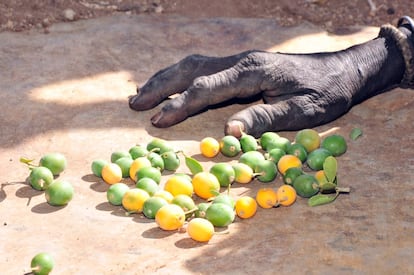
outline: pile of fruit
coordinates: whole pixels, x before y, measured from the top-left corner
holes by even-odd
[[[57,179],[58,176],[63,172],[67,165],[67,161],[64,155],[60,153],[50,153],[41,157],[38,165],[33,164],[34,159],[21,158],[20,161],[28,166],[30,172],[28,179],[29,184],[36,190],[41,191],[45,191],[45,198],[48,203],[53,206],[64,206],[72,200],[74,193],[74,188],[68,181]]]
[[[181,151],[177,151],[165,140],[155,138],[145,145],[135,145],[127,151],[112,152],[110,161],[102,159],[94,160],[91,165],[92,173],[110,185],[106,193],[108,202],[116,206],[122,206],[128,214],[137,213],[154,220],[162,230],[177,230],[185,227],[190,237],[196,241],[208,242],[215,233],[215,227],[226,227],[234,221],[236,216],[242,219],[254,217],[258,207],[267,209],[282,206],[289,206],[296,202],[297,196],[308,198],[310,207],[333,202],[341,192],[349,192],[349,188],[338,187],[336,158],[346,152],[347,146],[345,139],[339,135],[331,135],[322,139],[316,131],[311,129],[305,129],[298,132],[293,142],[273,132],[266,132],[258,139],[246,134],[239,139],[232,136],[225,136],[219,140],[209,137],[204,138],[200,143],[200,153],[207,158],[215,158],[219,153],[229,158],[229,162],[216,162],[207,172],[200,162]],[[259,189],[255,197],[245,195],[235,199],[229,193],[232,183],[247,184],[256,179],[261,182],[268,183],[275,181],[279,173],[283,179],[283,184],[277,188],[268,185]],[[177,173],[183,159],[191,174]],[[161,184],[163,171],[170,171],[171,175]],[[126,182],[128,177],[136,184],[131,188]],[[225,193],[220,191],[226,189]]]

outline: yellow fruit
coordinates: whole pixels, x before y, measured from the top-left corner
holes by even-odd
[[[109,163],[103,167],[102,170],[101,174],[104,181],[109,184],[114,184],[120,182],[122,178],[122,169],[117,164],[113,163]]]
[[[178,195],[183,194],[191,197],[194,192],[193,186],[191,180],[190,181],[187,177],[180,175],[172,175],[166,182],[164,186],[164,190],[165,190],[172,194],[174,197]]]
[[[184,225],[185,219],[185,215],[184,211],[180,206],[173,204],[169,204],[162,206],[157,212],[155,218],[155,220],[158,225],[161,229],[169,231],[174,230],[176,230],[180,228]]]
[[[129,172],[130,177],[135,183],[137,179],[136,176],[137,171],[143,167],[151,167],[151,163],[149,159],[145,157],[139,157],[135,159],[131,164]]]
[[[253,180],[254,174],[254,172],[252,168],[248,165],[244,163],[240,163],[240,162],[232,165],[235,173],[235,177],[234,181],[240,183],[245,184],[249,183]]]
[[[215,157],[220,151],[220,146],[219,142],[215,139],[211,137],[207,137],[203,139],[202,139],[200,143],[200,151],[202,155],[206,157],[211,158]]]
[[[236,200],[235,208],[237,216],[244,219],[250,218],[256,214],[257,210],[257,203],[255,199],[251,197],[247,196],[243,196]]]
[[[279,172],[283,175],[285,174],[288,169],[293,167],[300,168],[302,167],[302,162],[297,156],[293,155],[285,155],[280,158],[278,163],[277,165]]]
[[[208,172],[200,172],[193,176],[192,183],[194,190],[195,194],[204,199],[208,199],[215,196],[219,193],[220,189],[220,184],[217,178],[212,174]]]
[[[213,237],[215,230],[213,224],[209,221],[203,218],[195,218],[191,220],[190,221],[187,226],[187,232],[190,237],[194,240],[200,242],[207,242]]]
[[[259,206],[266,209],[274,207],[277,203],[278,201],[277,193],[274,189],[270,188],[263,188],[259,189],[256,196],[256,200]]]
[[[131,213],[141,213],[143,210],[143,206],[145,202],[150,196],[145,190],[137,188],[133,188],[125,192],[125,193],[122,199],[122,205],[124,209]]]
[[[160,190],[156,191],[153,195],[153,197],[159,197],[163,198],[169,203],[171,203],[174,197],[171,193],[165,190]]]
[[[296,195],[296,190],[290,185],[285,184],[285,185],[280,186],[277,190],[277,196],[279,204],[283,206],[289,206],[293,204],[296,200],[297,194]]]

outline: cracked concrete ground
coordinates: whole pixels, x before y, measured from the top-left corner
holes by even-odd
[[[333,204],[314,208],[309,208],[303,198],[291,207],[266,210],[262,209],[250,220],[238,220],[229,226],[229,234],[217,235],[206,245],[195,243],[184,233],[163,233],[153,222],[139,215],[126,216],[121,208],[110,206],[106,201],[107,185],[90,174],[90,163],[97,158],[108,158],[113,151],[129,149],[134,144],[145,144],[153,137],[163,138],[198,159],[208,168],[214,162],[198,155],[198,143],[204,136],[223,137],[223,124],[231,114],[255,102],[224,106],[202,113],[168,129],[156,129],[148,121],[155,111],[135,112],[128,108],[127,98],[156,71],[192,53],[222,56],[253,48],[289,52],[333,51],[374,38],[379,29],[370,27],[355,29],[354,33],[343,36],[330,35],[311,25],[306,24],[292,28],[280,28],[272,19],[234,19],[222,18],[197,20],[180,17],[138,15],[134,16],[117,16],[53,25],[48,35],[34,31],[19,33],[0,33],[0,123],[1,127],[0,144],[0,184],[0,250],[2,257],[0,268],[4,274],[21,274],[29,267],[31,258],[40,251],[47,251],[55,257],[56,265],[52,274],[258,274],[298,274],[371,274],[376,273],[409,274],[414,272],[414,215],[411,208],[414,203],[414,165],[413,132],[414,103],[412,90],[397,89],[371,99],[353,108],[348,114],[329,124],[315,128],[320,132],[335,132],[346,136],[349,144],[348,152],[338,159],[340,185],[352,187],[352,194],[340,196]],[[29,170],[18,161],[21,156],[39,159],[43,154],[56,151],[65,154],[69,166],[60,177],[71,182],[75,189],[75,197],[65,208],[48,206],[42,192],[33,191],[25,182]],[[234,185],[233,195],[248,194],[253,196],[262,183],[255,181],[248,185]],[[354,142],[347,137],[354,126],[363,129],[363,136]],[[292,139],[295,132],[279,133]],[[282,184],[279,177],[271,186]],[[229,161],[222,156],[213,161]],[[183,165],[179,171],[188,172]]]

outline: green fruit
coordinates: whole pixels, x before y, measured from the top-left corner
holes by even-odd
[[[131,147],[128,152],[134,160],[139,157],[143,157],[148,155],[149,152],[148,151],[145,147],[137,145],[132,147]]]
[[[180,160],[177,154],[173,151],[168,151],[161,154],[162,159],[163,157],[164,165],[164,169],[170,171],[176,171],[180,165]]]
[[[318,132],[312,129],[303,129],[299,131],[298,131],[295,136],[295,143],[302,144],[305,148],[307,152],[308,153],[309,153],[318,148],[319,148],[320,144],[320,137],[318,133]]]
[[[150,161],[151,162],[151,166],[157,168],[162,172],[164,169],[164,161],[162,157],[158,154],[154,152],[150,152],[147,156],[147,157]]]
[[[154,167],[150,166],[151,167],[143,167],[137,171],[136,175],[137,181],[138,181],[143,178],[150,178],[154,180],[157,184],[159,184],[161,180],[161,175],[162,177],[160,170]]]
[[[105,160],[99,159],[92,161],[91,167],[92,173],[96,176],[101,178],[102,177],[102,173],[101,173],[104,166],[108,164],[109,163]]]
[[[115,165],[116,163],[121,169],[122,173],[122,177],[125,178],[129,177],[129,172],[131,165],[133,161],[134,160],[130,157],[121,157],[115,161]]]
[[[180,195],[175,196],[172,201],[171,203],[179,206],[185,211],[183,212],[188,212],[193,210],[197,208],[195,203],[193,199],[190,196],[182,194],[178,194]],[[186,219],[190,218],[193,214],[193,212],[186,214]]]
[[[136,185],[137,188],[142,189],[148,192],[149,195],[150,193],[150,196],[153,196],[160,188],[157,182],[153,180],[154,179],[147,177],[143,177],[145,178],[138,178]]]
[[[242,152],[256,151],[258,147],[258,144],[256,138],[252,136],[247,134],[243,134],[239,141],[241,146]]]
[[[111,154],[111,162],[114,163],[119,159],[121,158],[128,157],[132,159],[131,154],[130,156],[129,152],[123,151],[116,151]]]
[[[282,156],[286,155],[286,152],[283,150],[279,148],[276,148],[272,149],[265,154],[265,158],[272,161],[276,164],[277,164]]]
[[[294,180],[293,185],[298,195],[302,197],[307,198],[311,197],[317,193],[319,192],[319,184],[317,180],[314,176],[306,174],[304,174],[299,176]]]
[[[197,209],[194,214],[195,217],[200,218],[205,218],[206,212],[206,211],[211,204],[211,203],[204,202],[197,204]]]
[[[296,143],[291,145],[290,145],[286,152],[288,154],[294,155],[298,157],[302,162],[302,163],[306,161],[307,157],[307,152],[305,148],[302,144]]]
[[[241,147],[240,142],[236,137],[229,135],[225,136],[220,140],[220,150],[223,155],[229,157],[234,157],[238,155],[241,151]]]
[[[233,209],[231,207],[224,203],[213,203],[207,208],[205,218],[210,221],[213,225],[219,227],[223,227],[227,226],[233,222],[235,218],[235,213]]]
[[[29,176],[29,182],[33,188],[37,190],[42,191],[48,188],[49,185],[53,182],[54,178],[53,174],[52,173],[48,168],[41,166],[37,167],[34,167],[31,171],[30,175]]]
[[[335,157],[339,156],[345,153],[347,149],[347,144],[344,137],[340,135],[330,135],[332,136],[328,136],[322,141],[321,146],[321,148],[324,148],[331,152],[331,154]]]
[[[129,189],[128,185],[127,185],[124,183],[116,183],[112,185],[111,184],[107,191],[107,201],[113,205],[118,206],[122,205],[122,199],[124,195]]]
[[[323,164],[325,160],[328,156],[332,156],[332,153],[326,149],[324,148],[319,148],[308,154],[307,161],[306,161],[308,166],[313,170],[322,170],[323,168]]]
[[[276,178],[278,171],[277,167],[275,163],[269,160],[260,160],[256,165],[254,172],[258,174],[257,179],[262,182],[268,182],[272,181]]]
[[[289,139],[283,137],[279,137],[277,138],[272,140],[268,142],[267,146],[266,147],[267,151],[269,151],[275,148],[277,148],[281,149],[286,152],[289,147],[291,143],[289,140]]]
[[[67,165],[67,163],[66,159],[64,155],[60,153],[50,153],[45,155],[41,158],[39,162],[39,166],[43,166],[48,168],[52,173],[55,176],[59,175],[62,171],[63,172]]]
[[[35,275],[48,275],[52,270],[54,266],[54,261],[53,257],[49,254],[44,252],[38,254],[33,257],[31,261],[31,265],[32,273]]]
[[[46,188],[45,194],[46,200],[50,205],[55,206],[61,206],[65,205],[71,201],[73,197],[74,193],[74,191],[73,187],[69,182],[56,180],[51,184],[49,186],[47,190]]]
[[[235,172],[232,165],[230,163],[226,163],[222,162],[223,163],[217,163],[212,166],[209,171],[211,173],[216,176],[219,182],[221,187],[227,187],[233,183],[235,179]]]
[[[267,149],[268,144],[272,142],[274,140],[278,139],[280,137],[277,133],[273,132],[266,132],[262,134],[259,140],[259,142],[263,150],[268,151],[268,147]]]
[[[166,152],[169,151],[174,151],[174,149],[171,144],[167,141],[159,138],[153,138],[147,145],[146,149],[149,151],[152,151],[157,153],[161,155]]]
[[[164,199],[160,197],[151,197],[146,200],[145,201],[143,205],[143,213],[147,218],[151,219],[155,219],[155,216],[158,210],[163,206],[168,204],[168,202]]]
[[[285,184],[292,185],[293,185],[294,180],[299,176],[305,173],[303,171],[301,168],[295,167],[290,167],[292,168],[288,168],[283,176],[283,180]]]
[[[227,194],[219,194],[219,195],[215,197],[212,203],[222,203],[226,204],[232,208],[233,210],[235,206],[235,201],[233,197]]]
[[[255,170],[255,166],[256,166],[258,162],[265,160],[265,158],[263,154],[258,151],[251,151],[244,153],[240,156],[239,161],[241,163],[247,164],[249,166],[254,170]]]

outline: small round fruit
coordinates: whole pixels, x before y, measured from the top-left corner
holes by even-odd
[[[114,163],[118,165],[121,169],[122,173],[122,178],[127,178],[129,175],[130,168],[133,161],[133,160],[130,156],[128,157],[122,157],[117,159]]]
[[[259,206],[266,209],[274,207],[277,203],[278,199],[277,197],[277,193],[274,189],[270,188],[260,188],[257,193],[256,196],[256,200]]]
[[[112,184],[120,182],[122,179],[122,169],[117,164],[113,163],[109,163],[103,167],[102,172],[102,177],[105,182],[109,184]]]
[[[262,134],[259,140],[259,142],[263,150],[268,151],[268,144],[269,144],[274,140],[275,140],[280,137],[277,133],[273,132],[266,132]]]
[[[160,188],[157,182],[153,180],[154,179],[147,177],[143,177],[145,178],[138,179],[138,180],[136,184],[136,188],[142,189],[148,192],[149,195],[152,196],[157,192]]]
[[[328,136],[324,139],[323,140],[321,144],[321,148],[324,148],[330,151],[334,157],[340,156],[341,155],[345,153],[347,149],[347,144],[344,137],[340,135],[332,135]]]
[[[126,191],[122,199],[122,205],[126,211],[130,212],[131,213],[140,213],[142,212],[144,203],[150,196],[145,190],[137,188],[133,188]]]
[[[157,168],[151,166],[149,167],[143,167],[137,171],[136,176],[136,180],[138,181],[143,178],[149,178],[153,179],[158,185],[160,183],[162,175],[161,174],[160,170]]]
[[[256,151],[258,147],[258,143],[256,139],[256,138],[251,135],[245,134],[243,134],[240,139],[240,141],[239,141],[241,146],[242,152]]]
[[[250,151],[242,154],[239,159],[239,162],[242,163],[249,165],[254,171],[258,162],[265,160],[265,156],[261,153],[258,151]]]
[[[144,167],[151,167],[151,163],[149,159],[145,157],[137,157],[131,164],[129,174],[130,178],[135,182],[136,182],[136,174],[138,170]]]
[[[162,159],[163,157],[164,165],[164,169],[170,171],[175,171],[179,168],[180,164],[180,160],[177,154],[173,151],[167,151],[161,154]]]
[[[200,242],[207,242],[213,237],[215,230],[214,226],[209,220],[201,218],[193,218],[187,225],[187,232],[190,237],[194,240]]]
[[[124,195],[129,189],[128,185],[127,185],[124,183],[115,183],[108,188],[107,193],[107,201],[113,205],[118,206],[122,205],[122,199]]]
[[[257,207],[258,207],[257,203],[255,199],[249,196],[242,196],[236,200],[235,209],[237,216],[243,219],[245,219],[253,217],[257,211]]]
[[[212,166],[209,171],[212,174],[216,176],[219,182],[221,187],[227,187],[233,183],[235,178],[235,172],[231,164],[226,162],[220,162],[222,163],[217,163]]]
[[[296,191],[291,185],[287,185],[285,184],[281,186],[277,189],[277,191],[278,203],[283,206],[289,206],[293,204],[296,200],[297,194],[296,195]]]
[[[283,180],[285,184],[292,185],[295,179],[299,176],[305,173],[303,171],[301,168],[296,167],[292,167],[288,169],[287,169],[284,175],[283,176]]]
[[[233,209],[229,206],[227,204],[221,203],[212,203],[207,209],[205,218],[210,221],[213,225],[219,227],[223,227],[227,226],[233,222],[235,218],[235,213]]]
[[[197,209],[194,214],[195,217],[201,218],[205,218],[205,213],[208,208],[211,204],[212,203],[202,202],[198,204],[197,205]]]
[[[164,199],[160,197],[150,197],[144,202],[143,207],[143,211],[142,211],[145,216],[150,219],[155,219],[156,214],[159,209],[163,206],[168,204],[168,202]]]
[[[34,189],[41,191],[46,190],[51,183],[53,182],[54,178],[53,174],[52,173],[48,168],[41,166],[37,167],[34,167],[31,171],[30,175],[29,176],[29,182]]]
[[[139,157],[143,157],[149,154],[148,150],[144,147],[139,145],[136,145],[132,147],[128,151],[134,161],[136,159]]]
[[[186,213],[190,211],[195,211],[196,207],[196,205],[192,197],[182,194],[175,196],[171,202],[173,204],[179,205],[184,211]],[[188,219],[189,218],[193,215],[193,212],[189,212],[191,213],[186,214],[186,218]]]
[[[228,205],[229,206],[234,209],[235,205],[235,201],[233,197],[232,196],[228,194],[223,193],[221,194],[220,194],[213,199],[212,203],[223,203]]]
[[[229,135],[225,136],[220,140],[220,150],[223,155],[229,157],[234,157],[238,155],[241,151],[241,146],[239,141],[236,137]]]
[[[72,185],[68,182],[66,181],[57,180],[50,184],[49,187],[46,189],[45,194],[46,200],[50,205],[57,206],[62,206],[68,204],[72,199],[74,195],[74,189]]]
[[[150,161],[151,162],[151,166],[156,168],[160,170],[162,172],[164,170],[165,166],[163,158],[158,154],[154,152],[150,152],[147,156],[147,157]]]
[[[322,148],[318,148],[310,153],[309,154],[306,161],[307,165],[313,170],[322,170],[323,168],[323,164],[326,158],[333,155],[332,154],[332,153],[326,149]]]
[[[155,216],[155,220],[158,226],[162,229],[167,231],[176,230],[180,228],[184,225],[185,219],[185,215],[184,211],[180,206],[173,204],[167,204],[163,206],[162,206],[157,212]]]
[[[266,149],[269,151],[275,148],[277,148],[281,149],[286,152],[289,147],[291,143],[288,138],[283,137],[279,137],[277,138],[272,140],[268,142]]]
[[[208,172],[200,172],[193,176],[192,183],[195,194],[204,199],[208,199],[215,196],[219,193],[220,189],[220,184],[216,176]]]
[[[312,196],[319,192],[319,184],[315,177],[311,175],[307,174],[306,174],[298,176],[295,180],[294,179],[293,186],[296,191],[297,195],[298,195],[305,198],[313,197]]]
[[[164,190],[168,191],[170,193],[174,196],[176,196],[180,194],[184,194],[189,196],[193,196],[194,190],[191,180],[191,178],[188,179],[187,177],[180,175],[175,174],[170,177],[166,181],[164,186]]]
[[[276,177],[278,172],[278,169],[275,163],[269,160],[261,160],[263,161],[259,161],[256,165],[255,173],[257,173],[258,174],[257,179],[262,182],[269,182],[273,181]]]
[[[170,151],[174,151],[174,149],[172,145],[167,141],[163,139],[159,138],[153,138],[147,145],[146,149],[149,151],[153,151],[157,153],[162,154],[165,152]]]
[[[160,197],[164,199],[169,203],[171,203],[174,197],[171,193],[165,190],[160,190],[156,191],[153,195],[155,197]]]
[[[292,155],[285,155],[281,157],[277,165],[279,172],[283,175],[285,174],[288,169],[293,167],[300,168],[302,167],[302,163],[300,159],[296,156]]]
[[[252,168],[246,164],[242,163],[238,162],[240,163],[234,163],[232,166],[235,172],[235,182],[241,183],[244,184],[250,183],[253,180],[254,176],[254,172]]]
[[[272,161],[276,164],[277,164],[282,156],[286,155],[286,152],[279,148],[273,148],[273,149],[269,151],[265,154],[265,158]]]
[[[45,155],[41,158],[39,162],[39,166],[43,166],[48,168],[52,173],[55,176],[59,175],[62,171],[63,172],[67,165],[67,161],[64,155],[60,153],[50,153]]]
[[[288,154],[297,156],[302,162],[302,163],[306,161],[307,156],[307,152],[305,148],[302,144],[296,143],[291,145],[290,145],[286,152]]]
[[[40,253],[39,253],[33,257],[31,261],[31,265],[32,273],[35,275],[47,275],[51,272],[54,267],[54,261],[53,257],[49,254],[44,252]]]
[[[318,132],[312,129],[305,129],[298,131],[295,136],[295,142],[304,146],[307,152],[308,153],[309,153],[318,148],[319,148],[321,140],[319,135]]]
[[[220,151],[220,144],[215,138],[211,137],[206,137],[202,139],[199,145],[201,154],[206,157],[208,158],[212,158],[216,156]]]
[[[102,170],[104,166],[108,164],[109,163],[105,160],[101,159],[97,159],[92,162],[91,167],[92,173],[96,176],[100,178],[102,177]]]
[[[129,152],[125,151],[116,151],[111,154],[111,162],[114,163],[119,159],[125,157],[131,158],[132,160],[131,154],[130,156]]]

